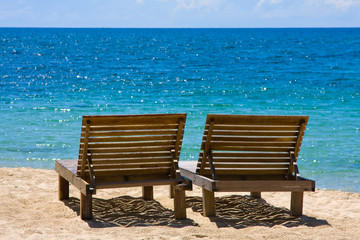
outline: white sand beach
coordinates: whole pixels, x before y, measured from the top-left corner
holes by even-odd
[[[360,239],[360,194],[337,191],[318,190],[314,192],[306,192],[304,198],[304,217],[294,218],[289,216],[290,193],[263,193],[261,201],[249,197],[249,193],[223,194],[217,194],[217,217],[211,218],[204,218],[201,213],[201,189],[195,186],[193,192],[187,192],[187,220],[177,221],[173,218],[173,201],[168,197],[169,191],[167,186],[154,188],[154,194],[155,200],[146,202],[141,199],[141,188],[132,188],[100,190],[94,197],[94,220],[84,221],[79,218],[79,191],[70,184],[70,199],[65,201],[58,201],[58,179],[56,171],[28,168],[0,168],[0,214],[0,239],[140,239],[270,239]]]

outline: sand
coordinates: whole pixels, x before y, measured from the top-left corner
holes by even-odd
[[[206,218],[201,215],[201,189],[195,186],[193,192],[187,192],[187,220],[177,221],[173,219],[173,201],[168,197],[170,188],[166,186],[154,187],[154,194],[155,200],[146,202],[141,199],[141,188],[134,188],[99,190],[94,197],[94,220],[84,221],[79,218],[79,191],[71,185],[70,190],[70,199],[65,201],[59,201],[57,188],[58,178],[55,171],[38,169],[22,168],[0,168],[0,239],[176,239],[305,239],[360,239],[360,194],[337,191],[319,190],[304,195],[304,217],[294,218],[289,216],[290,193],[263,193],[260,200],[252,199],[248,193],[224,194],[217,194],[217,217]]]

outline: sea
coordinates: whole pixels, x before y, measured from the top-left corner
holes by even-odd
[[[81,120],[83,115],[172,113],[188,113],[180,161],[197,160],[206,117],[208,113],[227,114],[283,115],[309,115],[309,121],[298,161],[301,176],[315,180],[318,187],[360,193],[360,28],[331,28],[203,29],[118,29],[96,28],[0,28],[0,167],[24,167],[54,169],[55,159],[77,158],[79,144]]]

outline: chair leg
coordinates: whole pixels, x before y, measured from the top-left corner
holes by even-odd
[[[174,185],[170,185],[170,193],[169,194],[170,198],[174,198],[175,194],[175,189]]]
[[[261,192],[252,192],[250,193],[251,197],[256,198],[261,198]]]
[[[91,194],[85,195],[81,193],[80,204],[80,213],[81,219],[85,220],[90,219],[92,219],[92,196]]]
[[[206,217],[210,217],[215,216],[215,199],[214,192],[209,191],[203,188],[202,191],[203,197],[203,215]]]
[[[69,182],[61,176],[59,174],[59,200],[62,200],[69,199]]]
[[[290,215],[293,216],[300,216],[302,215],[303,205],[303,192],[291,192],[291,198]]]
[[[144,186],[142,187],[143,199],[146,200],[153,200],[153,186]]]
[[[185,194],[185,190],[177,189],[174,186],[174,211],[175,219],[179,220],[184,219],[186,219],[186,207]]]

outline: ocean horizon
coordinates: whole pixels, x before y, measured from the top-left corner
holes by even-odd
[[[360,28],[118,28],[0,28],[0,167],[25,167],[54,169],[55,159],[77,158],[80,136],[81,119],[84,115],[138,114],[165,113],[188,113],[180,161],[197,160],[206,117],[208,113],[227,114],[272,115],[308,115],[309,119],[298,161],[301,176],[315,180],[318,188],[360,192],[360,132]]]

